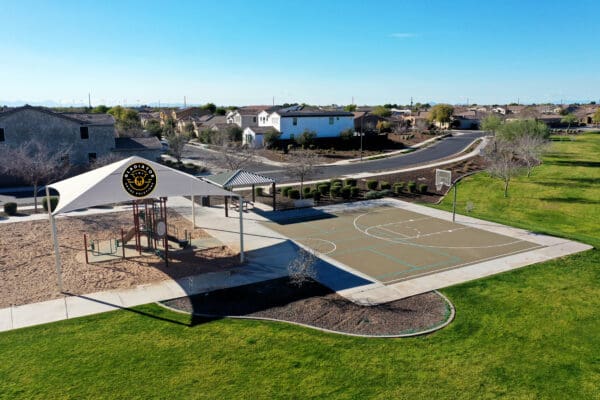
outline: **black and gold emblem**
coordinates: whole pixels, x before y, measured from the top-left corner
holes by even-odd
[[[136,163],[127,167],[123,174],[122,179],[123,186],[129,194],[135,197],[144,197],[149,195],[154,189],[156,185],[156,175],[154,170],[148,165],[144,163]]]

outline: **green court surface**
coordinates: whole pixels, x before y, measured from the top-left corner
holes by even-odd
[[[322,254],[330,257],[381,282],[389,284],[510,255],[544,247],[537,244],[463,225],[417,213],[392,207],[377,207],[373,208],[328,214],[326,218],[305,220],[300,219],[294,223],[281,224],[276,222],[267,223],[268,227]]]

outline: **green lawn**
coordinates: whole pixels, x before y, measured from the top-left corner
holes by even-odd
[[[457,306],[456,320],[446,329],[422,338],[389,340],[341,337],[279,323],[224,320],[189,325],[190,318],[150,305],[0,334],[0,398],[200,398],[255,399],[259,398],[422,399],[450,398],[597,399],[600,395],[600,253],[595,250],[443,290]],[[479,175],[460,184],[461,201],[474,201],[474,215],[578,239],[597,246],[600,242],[593,218],[598,216],[599,185],[595,184],[600,135],[587,134],[574,142],[558,143],[544,165],[535,171],[533,177],[514,183],[509,200],[503,199],[499,184]],[[564,198],[580,199],[571,203]],[[566,189],[557,182],[568,184]]]

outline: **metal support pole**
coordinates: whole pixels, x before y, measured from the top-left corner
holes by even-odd
[[[238,196],[238,201],[240,205],[239,208],[239,213],[240,233],[240,263],[244,263],[244,251],[243,230],[243,208],[241,205],[243,200],[241,196]]]
[[[273,211],[277,210],[276,209],[276,184],[274,181],[272,184],[272,188],[273,204]]]
[[[255,186],[253,183],[252,188],[252,202],[254,203],[256,201],[255,198]]]
[[[228,217],[228,196],[226,196],[224,197],[225,211],[225,216]]]
[[[165,258],[165,266],[167,267],[169,266],[168,259],[168,236],[166,232],[164,236]],[[164,216],[165,226],[167,226],[168,228],[167,221],[167,198],[161,198],[161,209],[163,206],[163,202],[164,204]],[[168,229],[167,227],[167,231],[168,233]]]
[[[192,215],[193,225],[193,229],[196,229],[196,223],[195,206],[195,197],[193,194],[191,198],[192,202]]]
[[[121,236],[122,254],[124,260],[125,258],[125,248],[124,235],[124,231],[122,227],[121,230]]]
[[[46,185],[46,200],[48,208],[48,214],[51,226],[51,230],[54,248],[55,256],[55,264],[57,275],[57,281],[59,292],[63,291],[62,273],[61,266],[61,261],[59,249],[55,219],[52,214],[52,208],[50,198],[49,189]]]
[[[85,256],[86,264],[89,264],[88,255],[87,237],[87,236],[84,232],[84,246]]]
[[[456,211],[457,195],[457,186],[458,182],[455,182],[454,186],[454,190],[453,209],[453,214],[452,221],[455,222]]]

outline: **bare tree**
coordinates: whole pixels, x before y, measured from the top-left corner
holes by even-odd
[[[487,169],[491,176],[502,179],[504,183],[504,197],[508,197],[508,192],[509,184],[512,178],[520,173],[522,169],[515,150],[514,143],[506,140],[498,139],[493,139],[483,151],[483,157],[487,160],[488,164]]]
[[[52,148],[39,140],[34,139],[26,142],[16,148],[3,148],[0,158],[4,160],[10,160],[10,163],[5,164],[4,168],[6,172],[21,179],[27,183],[33,186],[33,191],[35,212],[37,212],[38,201],[37,196],[39,186],[61,178],[67,174],[69,170],[69,164],[68,157],[70,146],[52,146]]]
[[[174,157],[180,164],[185,146],[189,141],[189,137],[184,134],[171,133],[165,137],[169,145],[168,153]]]
[[[303,285],[311,280],[316,280],[316,271],[315,266],[317,259],[314,253],[300,248],[297,253],[297,256],[288,264],[288,274],[290,281],[293,285],[299,286]]]
[[[121,154],[111,152],[99,157],[94,161],[92,163],[90,167],[92,169],[96,169],[122,160],[127,157],[125,157]]]
[[[291,177],[300,179],[300,195],[303,199],[303,186],[304,180],[317,172],[318,170],[317,166],[319,159],[317,155],[307,150],[297,150],[290,154],[290,163],[288,169],[288,173]]]
[[[222,162],[226,165],[228,169],[233,170],[237,170],[242,168],[246,165],[253,159],[254,155],[254,149],[233,142],[223,144],[220,148],[220,158]]]
[[[541,163],[542,155],[549,147],[549,141],[542,136],[527,134],[516,138],[514,144],[517,157],[525,163],[527,170],[527,177],[529,177],[534,167]]]

